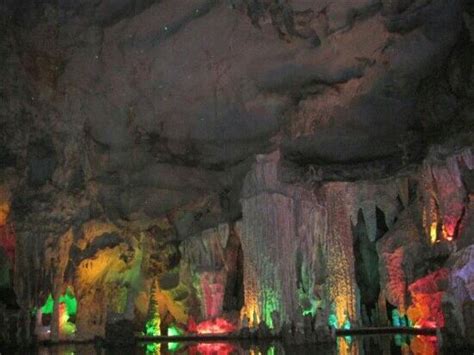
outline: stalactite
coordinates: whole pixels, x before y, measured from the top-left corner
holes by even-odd
[[[298,313],[297,291],[297,272],[295,263],[297,250],[299,245],[299,237],[297,233],[296,212],[299,208],[292,197],[279,190],[276,162],[279,160],[278,153],[268,157],[260,156],[253,172],[247,176],[244,186],[242,203],[243,213],[241,237],[242,247],[244,254],[244,278],[245,308],[242,313],[255,324],[262,320],[271,325],[273,312],[277,311],[283,321],[295,320]]]
[[[388,278],[387,282],[386,295],[388,301],[393,305],[399,307],[401,314],[405,314],[406,309],[405,296],[407,288],[406,281],[406,277],[403,269],[404,251],[401,246],[392,253],[385,253],[383,254],[385,273]]]
[[[194,280],[193,284],[199,298],[201,307],[201,317],[204,319],[211,319],[222,315],[226,285],[229,271],[234,267],[227,265],[226,248],[229,242],[230,228],[228,224],[221,224],[217,228],[207,229],[198,235],[192,236],[183,242],[181,246],[182,258],[182,263],[188,265],[184,268],[190,271]],[[183,279],[187,278],[183,275]]]
[[[327,204],[329,232],[328,243],[327,267],[328,271],[328,289],[330,301],[334,303],[337,320],[337,326],[341,328],[347,317],[354,322],[358,318],[356,300],[356,283],[355,278],[352,231],[351,232],[350,215],[353,202],[347,199],[351,197],[348,185],[344,183],[333,183],[327,186],[327,191],[325,197]],[[340,203],[344,201],[347,203]]]
[[[357,214],[361,209],[366,221],[367,236],[374,243],[378,232],[376,208],[380,207],[385,216],[385,223],[391,226],[400,211],[398,199],[401,187],[406,201],[408,187],[406,178],[371,182],[365,181],[356,183],[338,182],[326,183],[314,193],[308,186],[286,185],[278,180],[279,153],[277,152],[267,156],[259,156],[252,170],[246,177],[242,194],[243,219],[242,224],[242,245],[244,253],[245,313],[250,320],[255,309],[258,318],[267,321],[264,310],[266,290],[271,290],[278,300],[280,314],[283,320],[294,320],[304,312],[314,312],[323,304],[334,304],[335,325],[340,328],[349,321],[354,322],[360,318],[360,310],[354,264],[352,225],[357,224]]]
[[[472,162],[474,159],[471,149],[464,149],[463,151],[446,157],[433,154],[424,162],[421,178],[423,181],[422,187],[423,203],[423,224],[427,235],[432,243],[441,240],[452,241],[456,236],[456,229],[464,213],[465,206],[465,202],[467,194],[462,179],[460,165],[464,165],[468,169],[473,170]]]

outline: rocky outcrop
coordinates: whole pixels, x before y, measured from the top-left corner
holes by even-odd
[[[354,236],[352,226],[358,225],[358,215],[364,220],[367,243],[373,243],[378,238],[376,211],[379,205],[385,219],[384,224],[392,226],[399,208],[397,204],[398,188],[404,184],[396,181],[348,183],[342,182],[327,183],[316,190],[309,185],[289,185],[280,182],[278,176],[280,157],[278,153],[268,156],[259,156],[253,169],[245,179],[243,193],[242,246],[244,254],[244,279],[246,298],[247,316],[252,319],[253,313],[270,323],[272,310],[281,311],[282,321],[295,320],[302,312],[315,313],[321,302],[327,306],[333,305],[338,327],[346,321],[358,321],[360,313],[359,294],[356,278],[355,251],[354,246],[357,241]],[[377,267],[366,260],[361,274],[366,276],[365,270]],[[379,285],[377,276],[374,284]]]
[[[212,319],[222,316],[224,311],[237,310],[242,306],[242,287],[238,269],[240,244],[239,237],[232,225],[222,224],[216,228],[203,231],[200,236],[195,236],[182,243],[181,248],[182,257],[181,266],[181,277],[187,281],[189,286],[195,289],[201,308],[200,312],[193,311],[195,319]]]
[[[471,321],[468,310],[463,318],[463,307],[469,308],[469,297],[466,292],[469,288],[470,266],[469,251],[472,245],[472,239],[469,218],[472,209],[470,178],[472,171],[472,149],[462,149],[450,154],[440,147],[431,151],[418,175],[418,197],[408,210],[403,211],[397,223],[378,243],[378,250],[382,257],[380,264],[382,287],[385,291],[388,302],[399,309],[402,315],[406,314],[415,326],[425,327],[430,326],[444,327],[446,335],[443,339],[445,347],[462,347],[472,344],[471,335],[465,332]]]
[[[272,312],[280,312],[281,322],[298,322],[302,313],[317,313],[326,307],[331,307],[335,325],[339,327],[348,324],[385,325],[391,308],[396,307],[402,316],[407,315],[412,325],[423,327],[445,327],[442,299],[453,291],[454,281],[447,282],[452,277],[460,281],[459,288],[468,290],[469,258],[455,251],[465,234],[459,227],[470,205],[466,199],[468,186],[462,182],[470,176],[472,170],[469,166],[472,153],[469,148],[447,156],[436,154],[434,150],[424,163],[423,168],[390,179],[349,182],[324,182],[318,186],[307,184],[292,185],[281,182],[280,173],[285,170],[278,152],[265,156],[259,156],[251,171],[246,177],[242,194],[243,215],[241,240],[244,257],[245,315],[254,322],[264,321],[272,325]],[[459,206],[459,208],[445,207],[447,218],[440,212],[433,221],[425,219],[431,204],[428,199],[435,199],[437,206]],[[462,301],[458,301],[458,310],[469,300],[465,290],[461,297]],[[459,269],[466,270],[462,279],[451,276],[460,274]],[[449,226],[455,215],[457,228]],[[455,259],[459,266],[451,267]],[[459,327],[468,326],[465,321]],[[437,228],[428,228],[434,223]]]
[[[448,292],[445,293],[442,300],[442,305],[446,323],[445,332],[446,336],[444,338],[447,346],[457,347],[461,348],[467,344],[471,346],[474,344],[474,336],[471,325],[474,320],[474,304],[473,293],[474,289],[473,274],[474,263],[473,244],[452,255],[450,259],[451,272],[449,278],[449,285]]]
[[[333,324],[386,324],[392,306],[404,315],[417,297],[417,284],[444,268],[449,269],[448,284],[421,294],[443,293],[440,303],[447,323],[468,339],[472,308],[468,295],[457,290],[466,288],[467,254],[473,240],[472,108],[473,88],[472,6],[463,0],[304,1],[236,0],[159,1],[149,0],[42,1],[8,0],[0,3],[0,154],[0,318],[1,338],[27,344],[37,328],[53,340],[70,339],[63,326],[75,327],[75,339],[84,340],[99,336],[121,337],[123,326],[141,332],[152,314],[162,327],[210,318],[241,311],[253,322],[294,321],[302,324],[301,313],[312,314],[322,309],[332,315]],[[69,291],[78,300],[78,314],[70,315],[62,300]],[[41,314],[50,294],[53,303],[49,313]],[[29,316],[36,307],[37,320]]]

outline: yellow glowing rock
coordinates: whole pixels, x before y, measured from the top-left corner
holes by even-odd
[[[437,238],[437,222],[432,222],[430,229],[430,239],[432,244],[434,244],[436,242]]]
[[[95,284],[96,282],[109,281],[105,279],[112,279],[113,275],[124,271],[127,266],[124,261],[120,258],[121,252],[126,252],[127,246],[119,245],[121,246],[111,249],[104,249],[96,253],[94,259],[87,259],[81,262],[78,268],[77,274],[79,283],[82,286]]]
[[[11,195],[9,189],[3,186],[0,186],[0,226],[2,226],[6,224],[7,223],[7,219],[10,212],[10,201]]]
[[[356,346],[352,346],[344,337],[339,337],[341,338],[338,338],[337,346],[338,350],[338,355],[355,355],[359,354],[359,350],[357,344]]]
[[[166,314],[167,311],[174,317],[177,322],[181,323],[186,324],[188,320],[188,316],[187,311],[185,305],[181,302],[175,301],[172,296],[172,292],[164,291],[157,289],[155,296],[157,302],[159,306],[159,310],[160,314]]]
[[[249,299],[249,303],[248,303],[242,308],[241,313],[241,320],[244,320],[246,317],[249,321],[249,324],[247,324],[251,327],[257,327],[260,322],[260,313],[261,315],[260,309],[257,302],[255,298],[250,296],[248,299]]]
[[[8,202],[1,202],[0,205],[0,226],[2,226],[6,224],[7,220],[10,210],[10,206]]]

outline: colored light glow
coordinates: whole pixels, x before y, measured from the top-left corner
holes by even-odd
[[[323,301],[313,298],[310,299],[311,305],[311,307],[303,311],[303,315],[310,315],[314,317],[316,314],[318,308],[322,302]]]
[[[308,310],[303,310],[303,316],[314,316],[313,314],[313,310],[311,309],[306,309]]]
[[[200,279],[202,294],[202,306],[204,307],[203,312],[205,318],[213,318],[218,316],[222,311],[225,290],[224,289],[224,283],[222,279],[223,277],[221,273],[208,272],[204,272]]]
[[[145,323],[145,334],[148,336],[158,336],[162,334],[160,328],[161,324],[161,320],[159,312],[159,304],[156,298],[155,289],[157,284],[154,284],[150,299],[150,316],[149,320]]]
[[[226,343],[199,343],[196,347],[197,352],[201,354],[202,355],[228,355],[234,353],[236,349],[235,348],[232,344]],[[192,353],[192,349],[190,349],[190,353]]]
[[[398,309],[394,309],[393,311],[392,309],[392,325],[395,327],[406,327],[408,324],[409,326],[409,319],[408,321],[406,315],[401,315],[400,311]]]
[[[437,226],[438,226],[437,222],[433,222],[430,227],[430,240],[433,245],[437,240]]]
[[[160,355],[161,353],[161,344],[159,343],[150,343],[146,344],[146,354],[149,355]]]
[[[346,319],[343,324],[342,327],[342,329],[347,329],[345,330],[351,329],[351,324],[349,320],[349,319],[346,318]]]
[[[406,346],[408,342],[407,341],[407,336],[403,334],[395,334],[394,339],[396,345],[400,347]]]
[[[44,304],[41,308],[42,315],[43,314],[52,314],[53,312],[54,306],[54,302],[53,298],[51,294],[50,293],[45,303]]]
[[[173,352],[179,351],[182,347],[182,343],[176,342],[171,342],[167,344],[168,350],[168,351]]]
[[[407,311],[407,315],[409,319],[416,328],[430,328],[443,327],[445,322],[441,304],[444,293],[443,291],[439,291],[440,286],[449,276],[449,269],[440,269],[418,280],[410,285],[409,288],[412,300],[412,304]]]
[[[417,295],[412,304],[407,310],[407,314],[413,323],[415,328],[436,328],[439,322],[441,327],[443,325],[444,321],[442,313],[440,313],[439,309],[441,301],[442,296],[441,292],[440,295],[435,296]]]
[[[228,321],[222,318],[215,318],[217,319],[204,321],[198,324],[196,328],[198,334],[221,334],[230,333],[235,331],[236,327]]]
[[[445,218],[442,230],[442,235],[444,239],[448,241],[452,241],[454,238],[455,231],[456,227],[458,221],[453,219],[454,218],[447,219],[449,218]]]
[[[70,317],[67,311],[66,304],[64,303],[60,303],[59,308],[59,329],[61,333],[61,334],[68,335],[68,336],[73,335],[76,331],[76,327],[74,323],[68,321]]]
[[[157,336],[161,335],[160,326],[161,321],[160,321],[159,317],[155,317],[149,320],[148,320],[145,326],[145,334],[148,336]]]
[[[279,306],[279,303],[277,295],[275,291],[271,289],[265,289],[263,295],[264,293],[263,315],[263,319],[269,328],[272,329],[274,328],[272,316],[273,312],[278,310]]]
[[[174,291],[161,290],[158,286],[154,294],[155,302],[160,305],[159,308],[163,310],[167,310],[175,321],[179,323],[186,324],[188,321],[188,307],[183,302],[179,301],[175,301]]]
[[[351,345],[352,345],[352,339],[345,339],[351,337],[338,337],[337,340],[338,355],[346,355],[353,354],[352,349],[353,349]]]
[[[69,317],[77,314],[77,300],[74,296],[71,289],[68,287],[65,294],[59,297],[59,304],[65,304],[65,311]],[[54,307],[54,300],[50,292],[47,299],[41,309],[42,314],[52,314]]]
[[[356,295],[353,282],[354,278],[353,273],[354,264],[353,260],[353,256],[342,255],[342,256],[334,252],[335,255],[330,255],[328,259],[335,258],[334,262],[329,259],[328,268],[331,272],[329,279],[329,294],[330,298],[333,302],[334,308],[334,313],[337,319],[337,328],[341,327],[347,317],[354,319],[356,318]],[[329,254],[333,254],[332,250]]]
[[[172,325],[173,326],[168,327],[167,334],[169,336],[180,336],[184,334],[184,331],[176,326]],[[168,351],[173,352],[175,352],[181,349],[182,345],[182,343],[176,342],[171,342],[167,344],[168,350]]]
[[[184,334],[184,331],[176,326],[172,325],[173,326],[168,327],[167,331],[167,335],[170,336],[180,336]]]
[[[61,296],[60,295],[59,301],[60,303],[64,303],[66,307],[66,311],[69,316],[76,315],[77,313],[77,300],[74,296],[71,289],[68,287],[65,294]]]
[[[441,228],[441,236],[443,240],[452,241],[454,238],[456,227],[458,223],[458,218],[445,216],[443,219],[443,224]],[[438,227],[439,225],[437,221],[433,221],[430,226],[430,240],[432,244],[436,243],[439,239],[438,234]]]
[[[331,313],[329,314],[328,321],[328,325],[333,328],[338,329],[351,329],[351,324],[348,313],[347,312],[340,314],[339,314],[337,306],[338,305],[332,304],[331,309]]]
[[[398,310],[397,309],[393,309],[395,310],[392,310],[392,326],[396,327],[400,327],[401,326],[400,319],[400,315]]]
[[[331,313],[328,318],[328,325],[333,328],[337,328],[338,326],[337,316],[333,313]]]
[[[319,306],[322,302],[323,301],[319,300],[312,295],[308,291],[308,293],[300,289],[297,290],[300,305],[303,310],[302,314],[304,315],[302,316],[310,316],[314,317]]]
[[[437,348],[437,337],[427,336],[416,336],[411,340],[410,345],[410,349],[413,354],[420,355],[435,355],[438,353]]]
[[[256,327],[260,321],[260,313],[259,308],[256,302],[252,302],[244,304],[246,305],[241,309],[241,319],[248,318],[250,322],[249,327]]]

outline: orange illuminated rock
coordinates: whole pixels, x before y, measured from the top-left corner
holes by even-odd
[[[1,186],[0,187],[0,226],[2,226],[6,224],[7,223],[7,219],[9,215],[10,211],[10,192],[5,187]]]
[[[413,355],[434,355],[438,354],[437,348],[436,337],[416,336],[411,340],[410,345],[410,349]]]
[[[407,313],[408,317],[413,323],[415,327],[424,328],[430,328],[443,327],[445,322],[441,304],[442,298],[447,284],[447,280],[449,276],[449,270],[445,269],[441,269],[418,280],[410,285],[409,289],[412,299],[412,305],[408,308]]]

